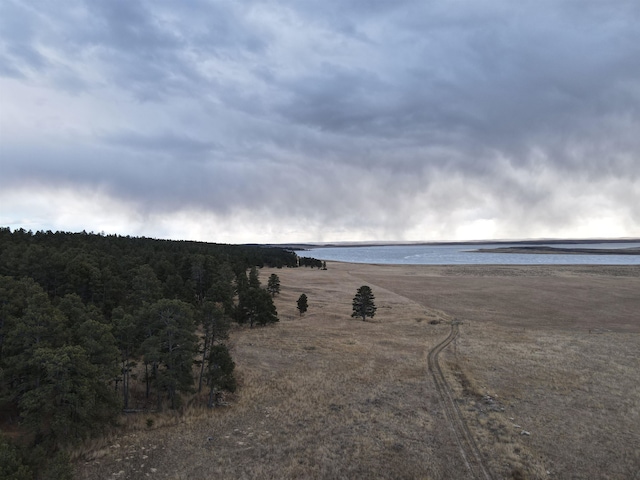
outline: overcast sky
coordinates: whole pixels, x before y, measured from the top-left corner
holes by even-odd
[[[582,237],[640,237],[640,3],[636,0],[396,0],[150,1],[0,0],[0,225],[14,229],[88,231],[229,243],[364,240],[441,240]]]

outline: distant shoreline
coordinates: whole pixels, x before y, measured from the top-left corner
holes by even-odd
[[[596,248],[561,248],[545,246],[519,246],[515,247],[505,247],[491,248],[472,250],[472,252],[483,253],[495,253],[518,254],[548,254],[583,255],[640,255],[640,248],[635,247],[629,248],[600,249]]]
[[[640,243],[640,238],[618,238],[614,239],[546,239],[524,240],[488,240],[466,241],[407,241],[335,242],[321,242],[274,244],[266,245],[295,250],[305,250],[327,248],[379,247],[402,246],[475,246],[480,247],[484,245],[517,245],[513,247],[497,247],[493,249],[478,249],[473,252],[514,253],[555,253],[557,252],[533,252],[529,251],[517,252],[510,249],[545,248],[544,245],[603,244],[611,244]],[[591,254],[591,252],[579,252],[579,250],[592,250],[590,249],[568,249],[556,249],[562,251],[556,253]],[[593,254],[606,254],[607,249],[592,249],[600,251]],[[616,252],[611,254],[618,254],[619,249],[610,249]],[[625,253],[629,255],[638,253]],[[504,252],[497,251],[505,249]]]

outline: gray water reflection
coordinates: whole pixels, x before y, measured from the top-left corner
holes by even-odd
[[[462,245],[405,245],[383,246],[333,247],[315,248],[298,252],[300,256],[317,258],[321,260],[360,263],[389,264],[414,264],[437,265],[470,264],[538,265],[560,265],[564,264],[583,265],[640,265],[640,255],[634,255],[532,254],[504,253],[480,253],[472,251],[479,248],[492,248],[518,246],[526,246],[522,244],[502,244]],[[640,248],[640,243],[604,243],[600,244],[552,244],[545,245],[559,248]]]

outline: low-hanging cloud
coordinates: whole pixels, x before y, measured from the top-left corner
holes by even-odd
[[[44,0],[27,3],[9,0],[0,5],[0,133],[1,137],[0,222],[13,227],[92,230],[217,241],[409,240],[575,236],[640,236],[640,29],[640,7],[636,1],[574,1],[387,2],[331,1],[307,4],[290,1],[269,2],[67,1],[64,9]],[[44,202],[45,194],[66,201]],[[93,190],[92,202],[81,202]],[[38,190],[38,201],[29,198]]]

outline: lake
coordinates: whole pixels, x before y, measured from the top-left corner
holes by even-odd
[[[501,244],[445,245],[407,245],[320,247],[297,252],[300,257],[312,257],[320,260],[349,262],[354,263],[440,265],[472,264],[535,265],[640,265],[640,255],[547,254],[493,253],[481,253],[471,251],[480,248],[488,248],[534,246],[551,246],[557,248],[606,248],[610,249],[640,247],[640,243],[615,243],[561,244],[557,243],[543,244],[519,244],[500,243]]]

